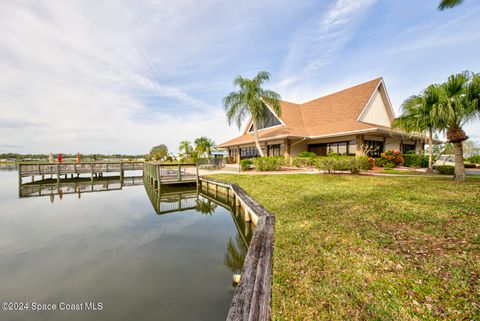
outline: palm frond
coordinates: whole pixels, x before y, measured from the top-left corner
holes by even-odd
[[[465,1],[463,0],[441,0],[438,6],[438,9],[441,10],[449,9],[457,6],[463,3]]]

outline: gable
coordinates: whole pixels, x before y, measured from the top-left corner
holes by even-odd
[[[370,101],[360,115],[358,121],[366,123],[389,127],[391,126],[391,119],[387,109],[388,108],[381,93],[379,89],[377,89],[372,96]]]
[[[282,121],[272,112],[270,108],[264,105],[266,116],[264,120],[258,123],[257,124],[257,129],[259,130],[277,126],[282,125]],[[250,120],[247,127],[249,133],[253,132],[253,122],[254,121]]]

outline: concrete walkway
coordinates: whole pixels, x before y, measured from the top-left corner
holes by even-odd
[[[299,174],[328,174],[324,171],[321,171],[317,169],[313,168],[295,168],[278,171],[269,171],[263,172],[252,170],[244,172],[240,172],[238,166],[235,167],[230,165],[231,166],[220,169],[209,170],[205,169],[199,169],[199,175],[228,174],[253,175],[276,175]],[[375,171],[371,171],[360,173],[360,175],[367,176],[407,177],[416,177],[427,176],[424,169],[422,169],[412,170],[420,173],[418,174],[402,174],[386,173]],[[465,173],[469,175],[480,175],[480,169],[466,169]],[[428,177],[445,178],[452,177],[451,175],[428,175]],[[338,172],[337,174],[350,174],[350,172]],[[405,171],[412,171],[410,168],[405,168]]]

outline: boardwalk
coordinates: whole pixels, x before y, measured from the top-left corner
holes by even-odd
[[[148,162],[144,164],[144,177],[146,177],[155,188],[159,188],[163,184],[173,184],[192,183],[196,183],[198,179],[198,168],[196,164],[168,164]]]
[[[125,171],[143,170],[144,162],[84,162],[80,163],[24,163],[18,164],[19,178],[21,183],[22,177],[32,177],[32,182],[35,176],[42,176],[42,180],[47,175],[60,179],[61,175],[72,175],[89,174],[93,180],[93,176],[101,176],[105,173],[119,173],[120,177],[123,177]]]

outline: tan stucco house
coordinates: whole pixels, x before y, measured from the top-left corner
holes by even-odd
[[[302,104],[281,101],[281,116],[276,115],[268,106],[269,116],[263,123],[258,125],[259,140],[265,155],[292,157],[304,151],[309,151],[321,156],[334,152],[343,155],[359,155],[370,146],[370,156],[377,157],[383,152],[390,149],[395,149],[405,153],[411,150],[419,152],[423,149],[423,137],[408,135],[390,127],[395,116],[383,79],[378,78]],[[219,148],[227,149],[229,156],[233,157],[237,162],[241,159],[258,156],[258,152],[255,146],[251,118],[240,136],[218,145]]]

